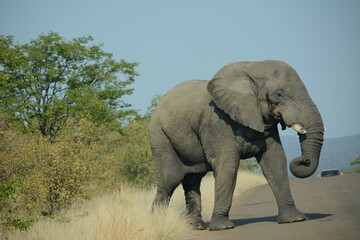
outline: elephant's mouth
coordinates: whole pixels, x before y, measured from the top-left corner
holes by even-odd
[[[300,134],[304,134],[308,131],[300,124],[298,123],[294,123],[291,125],[291,129],[292,128],[297,132]]]
[[[292,128],[297,132],[300,134],[306,134],[307,132],[307,131],[302,125],[298,123],[295,123],[291,125],[291,129]],[[328,131],[327,130],[324,126],[323,131],[324,132]]]
[[[293,129],[300,134],[305,134],[307,131],[302,125],[298,123],[294,123],[289,126],[287,126],[285,122],[284,121],[280,121],[281,127],[282,125],[282,130],[284,130],[288,127],[294,128]]]

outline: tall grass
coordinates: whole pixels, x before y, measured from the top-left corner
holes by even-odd
[[[60,218],[54,219],[47,218],[36,223],[26,232],[15,231],[8,239],[18,240],[22,239],[27,240],[41,240],[45,239],[60,240],[141,240],[145,239],[154,240],[181,240],[194,239],[195,233],[191,228],[184,213],[185,207],[183,192],[181,186],[176,190],[171,200],[170,207],[153,213],[150,210],[152,201],[155,194],[155,189],[147,190],[140,190],[123,184],[119,191],[98,197],[79,205],[74,205],[72,209],[62,213]],[[214,197],[214,180],[210,173],[203,180],[201,188],[202,193],[203,213],[205,221],[209,221],[213,207]],[[259,174],[241,171],[238,175],[237,188],[236,186],[235,196],[250,188],[259,185],[264,184],[266,180]]]

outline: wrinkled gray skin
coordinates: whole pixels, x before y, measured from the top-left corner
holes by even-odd
[[[307,130],[305,134],[299,134],[302,155],[291,162],[290,169],[295,176],[302,178],[312,175],[317,168],[322,145],[324,128],[320,114],[295,70],[285,63],[273,60],[260,62],[239,62],[230,64],[222,68],[211,81],[192,80],[181,83],[165,95],[152,117],[150,125],[150,138],[157,177],[157,192],[153,205],[153,209],[160,205],[167,205],[174,190],[181,182],[185,193],[187,211],[192,217],[192,223],[195,229],[205,229],[206,226],[201,217],[200,181],[208,171],[214,171],[215,183],[215,203],[211,222],[209,226],[209,230],[219,230],[233,228],[234,224],[228,219],[240,160],[252,157],[256,158],[275,196],[278,207],[278,223],[284,223],[302,221],[308,219],[296,207],[290,191],[287,170],[285,154],[280,140],[277,126],[279,122],[283,129],[297,123]]]

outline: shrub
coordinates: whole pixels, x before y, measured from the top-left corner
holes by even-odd
[[[76,201],[87,199],[104,192],[110,192],[116,189],[124,182],[141,187],[147,187],[154,183],[154,168],[151,160],[151,156],[147,133],[147,121],[131,122],[124,129],[124,135],[97,127],[85,119],[79,121],[70,120],[59,136],[54,140],[36,133],[30,134],[21,134],[13,132],[2,133],[0,140],[0,182],[2,187],[0,188],[1,222],[3,226],[25,229],[36,219],[42,216],[52,216],[61,210],[67,208]]]
[[[117,164],[120,176],[122,176],[123,180],[134,185],[142,187],[148,187],[154,183],[155,179],[154,168],[147,131],[148,127],[148,121],[143,121],[135,122],[131,122],[125,129],[125,135],[121,138],[119,142],[119,146],[114,150],[114,156],[117,161]]]
[[[0,175],[1,189],[1,206],[2,217],[1,221],[17,226],[18,222],[15,217],[20,215],[25,217],[25,219],[32,219],[42,215],[52,215],[58,211],[69,206],[78,199],[85,199],[89,198],[91,194],[88,190],[89,185],[96,179],[103,177],[101,169],[102,163],[112,157],[102,153],[100,144],[95,141],[90,142],[91,134],[85,134],[82,136],[75,136],[71,134],[65,133],[56,142],[50,142],[48,138],[35,134],[26,134],[23,135],[14,133],[9,135],[4,134],[0,140],[0,150],[1,158],[0,167],[1,171]]]

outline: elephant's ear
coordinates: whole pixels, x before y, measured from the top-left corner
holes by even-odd
[[[235,74],[222,74],[220,70],[208,84],[207,88],[210,94],[211,94],[216,105],[231,117],[231,119],[243,125],[259,132],[264,132],[264,124],[260,106],[258,102],[253,81],[245,74],[233,75]]]

